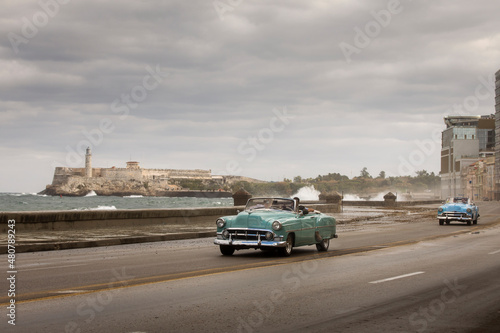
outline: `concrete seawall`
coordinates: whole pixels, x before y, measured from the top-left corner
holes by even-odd
[[[198,223],[211,221],[215,226],[215,221],[217,217],[236,214],[238,209],[244,209],[244,207],[219,207],[215,208],[162,209],[126,210],[75,211],[46,211],[24,212],[4,212],[0,213],[0,227],[2,232],[6,232],[8,220],[16,220],[16,230],[20,231],[29,230],[78,230],[103,227],[132,227],[130,226],[139,227],[147,225],[178,224],[187,224],[190,222],[194,222]]]
[[[432,200],[410,201],[396,201],[393,205],[385,201],[366,201],[360,200],[358,201],[342,201],[342,206],[352,206],[369,207],[367,206],[376,207],[401,207],[421,205],[432,204],[436,204],[443,203],[443,200]]]

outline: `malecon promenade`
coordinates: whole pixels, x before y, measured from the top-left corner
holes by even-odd
[[[235,198],[235,207],[164,209],[77,211],[0,212],[0,228],[5,236],[9,220],[16,220],[16,253],[28,252],[115,245],[185,239],[215,236],[215,221],[218,217],[237,214],[244,206],[239,199]],[[338,225],[356,222],[371,221],[375,223],[381,219],[393,216],[405,218],[411,213],[434,214],[441,200],[415,201],[406,201],[398,202],[390,196],[383,201],[349,201],[335,200],[303,202],[309,207],[336,217]],[[0,252],[5,254],[7,238],[3,237],[0,241],[3,250]]]

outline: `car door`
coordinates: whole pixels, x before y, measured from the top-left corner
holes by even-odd
[[[295,239],[296,246],[305,245],[316,243],[315,239],[316,219],[316,214],[306,214],[299,217],[301,228],[300,232],[296,233],[296,241]]]

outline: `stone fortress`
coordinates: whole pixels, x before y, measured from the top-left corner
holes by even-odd
[[[211,170],[196,169],[192,170],[170,169],[142,169],[137,161],[130,161],[126,163],[126,168],[93,168],[91,150],[87,147],[85,158],[85,168],[56,167],[52,184],[39,194],[71,196],[84,196],[94,191],[97,195],[122,196],[136,195],[151,196],[165,196],[169,197],[180,196],[211,197],[230,197],[232,193],[221,190],[224,187],[230,186],[235,182],[239,181],[258,182],[264,182],[255,179],[239,176],[215,176],[211,174]],[[184,189],[179,185],[182,180],[198,180],[204,183],[218,186],[218,190],[208,191],[192,191],[188,189]]]

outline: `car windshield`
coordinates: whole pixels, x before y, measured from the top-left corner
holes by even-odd
[[[245,210],[251,211],[260,209],[267,210],[277,210],[294,211],[294,200],[290,199],[270,198],[253,198],[248,201]]]
[[[468,204],[469,202],[468,198],[460,197],[456,197],[454,198],[449,198],[447,201],[447,203],[457,203]]]

